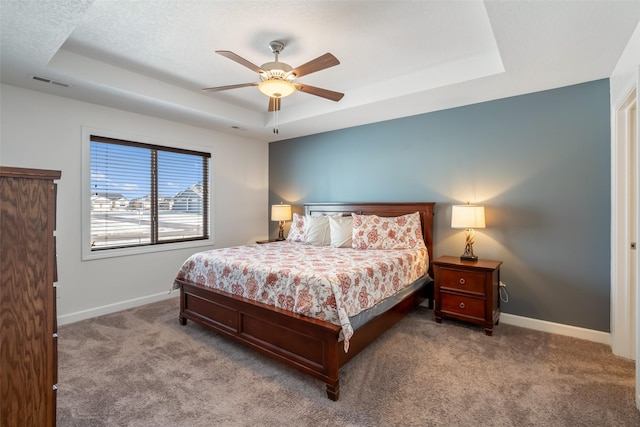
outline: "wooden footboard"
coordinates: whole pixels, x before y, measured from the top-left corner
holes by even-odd
[[[180,320],[181,324],[185,324],[187,318],[220,334],[242,343],[249,347],[323,381],[327,384],[327,394],[330,399],[337,400],[339,395],[339,341],[340,326],[299,315],[217,290],[179,280],[181,297]]]
[[[335,401],[339,399],[339,368],[349,361],[378,337],[401,319],[425,299],[425,287],[421,287],[391,309],[375,318],[358,329],[350,341],[349,351],[345,353],[343,342],[339,341],[340,326],[276,308],[217,290],[178,280],[180,287],[180,324],[185,325],[188,319],[222,335],[226,336],[287,365],[321,380],[326,383],[326,391],[328,398]]]
[[[300,315],[224,292],[182,280],[176,280],[180,287],[180,323],[185,325],[189,319],[213,331],[225,336],[326,383],[327,398],[336,401],[339,397],[339,368],[351,359],[423,301],[427,295],[432,295],[432,281],[417,289],[394,307],[360,327],[351,338],[348,352],[344,351],[343,343],[339,340],[341,328],[337,325]],[[416,212],[420,213],[429,259],[433,259],[433,203],[334,203],[330,204],[305,204],[305,213],[310,215],[343,214],[375,214],[379,216],[395,216]],[[431,278],[431,265],[430,261],[429,272]]]

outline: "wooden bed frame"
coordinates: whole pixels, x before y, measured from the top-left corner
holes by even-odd
[[[336,401],[339,397],[339,368],[346,363],[423,301],[426,296],[425,289],[430,287],[432,296],[432,283],[418,289],[388,311],[378,316],[359,328],[350,340],[349,350],[345,353],[343,343],[339,339],[341,326],[300,315],[227,293],[183,280],[176,280],[180,287],[180,304],[179,323],[185,326],[188,319],[298,370],[326,382],[326,392],[329,399]],[[305,205],[305,213],[310,215],[359,214],[374,214],[379,216],[390,217],[419,212],[422,224],[425,242],[429,255],[429,276],[433,278],[431,262],[433,258],[433,225],[434,203],[322,203]]]

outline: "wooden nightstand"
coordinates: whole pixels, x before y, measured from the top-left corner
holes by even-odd
[[[268,240],[260,240],[255,242],[258,244],[263,244],[277,242],[281,241],[282,240],[270,239]]]
[[[444,256],[433,260],[434,276],[435,321],[440,324],[444,316],[478,324],[484,326],[486,335],[492,336],[493,324],[498,324],[500,313],[499,287],[500,279],[500,268],[502,261],[487,260],[469,261],[463,261],[458,257]]]

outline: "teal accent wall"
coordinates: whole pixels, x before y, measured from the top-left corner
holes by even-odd
[[[372,201],[436,201],[434,255],[460,255],[464,248],[464,231],[450,228],[451,205],[469,202],[485,205],[487,227],[476,231],[475,253],[482,258],[503,260],[501,280],[507,284],[508,302],[501,302],[502,312],[601,331],[609,331],[610,318],[610,127],[609,80],[597,81],[431,113],[271,143],[269,151],[269,204],[285,201],[297,206],[307,202]],[[272,237],[277,234],[276,224],[269,224]]]

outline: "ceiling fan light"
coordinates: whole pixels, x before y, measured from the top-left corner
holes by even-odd
[[[270,79],[261,82],[258,86],[259,91],[264,94],[270,97],[278,98],[282,98],[290,95],[296,91],[295,85],[290,82],[286,80],[280,79]]]

